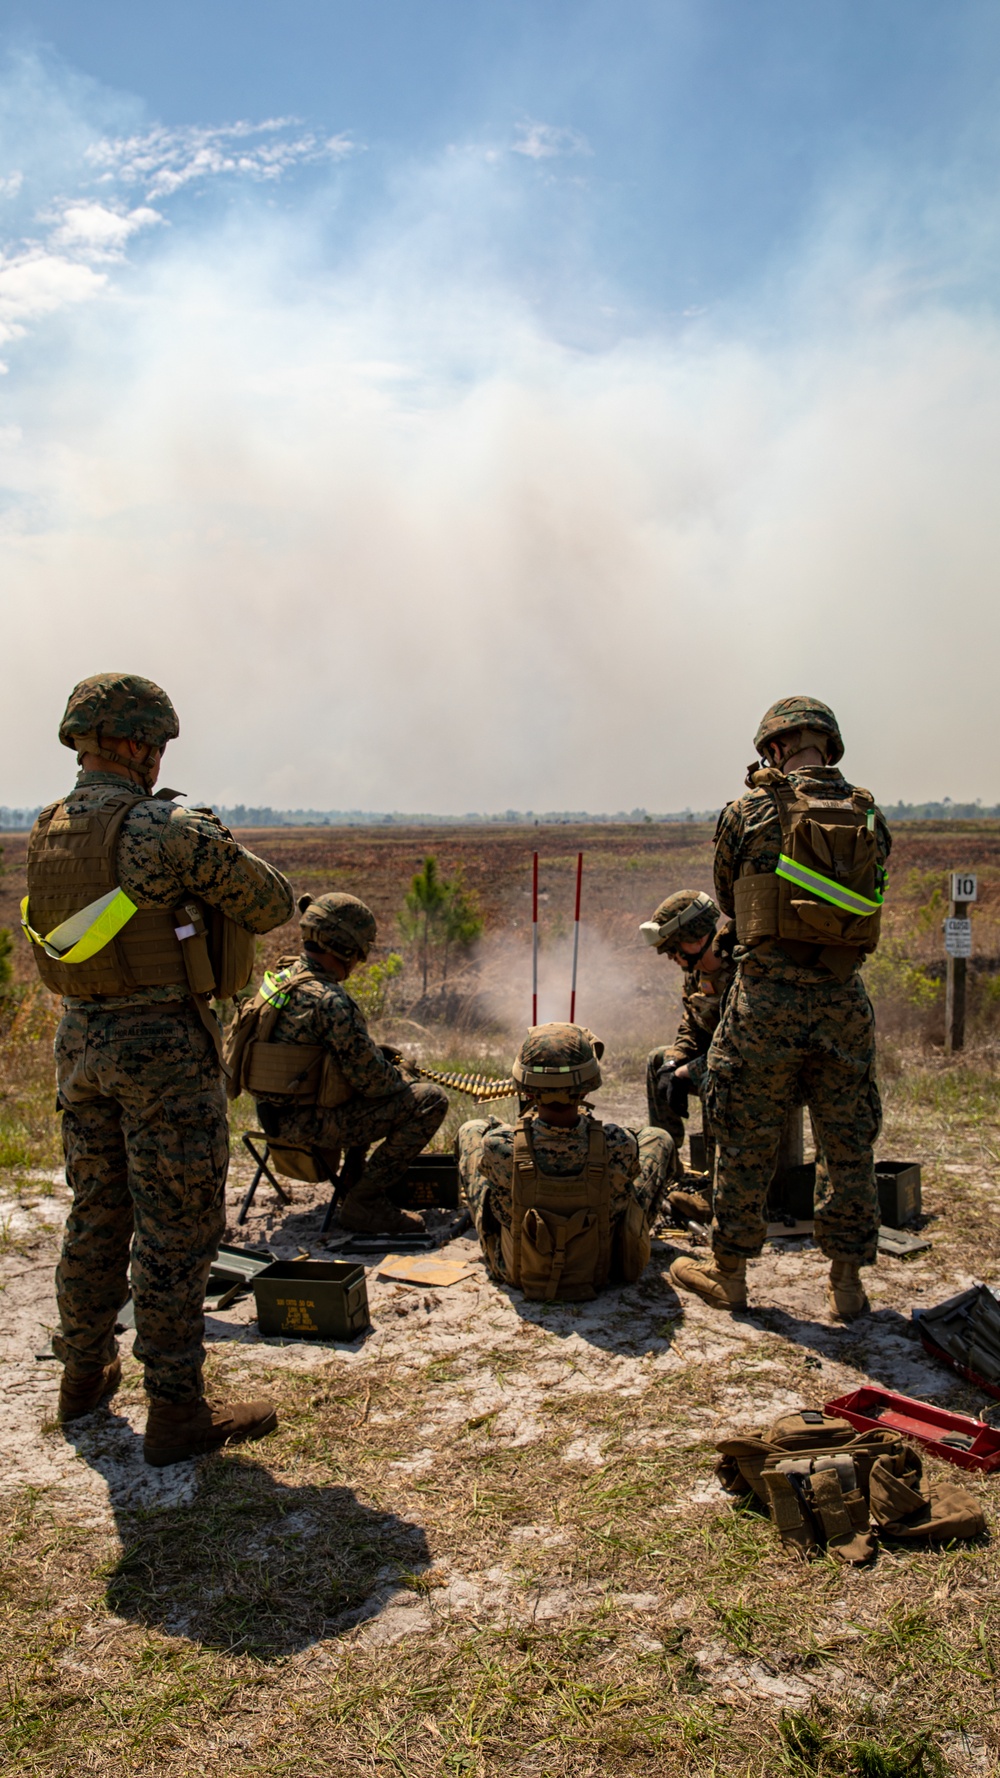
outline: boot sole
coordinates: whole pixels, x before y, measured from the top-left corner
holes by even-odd
[[[144,1440],[143,1452],[146,1463],[153,1467],[162,1468],[215,1452],[227,1445],[256,1441],[266,1436],[276,1428],[278,1419],[276,1410],[267,1419],[253,1428],[232,1434],[222,1439],[197,1441],[181,1451],[171,1448],[166,1451],[162,1448],[149,1447]]]

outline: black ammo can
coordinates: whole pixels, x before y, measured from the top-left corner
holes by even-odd
[[[340,1260],[296,1260],[274,1262],[253,1279],[259,1331],[263,1336],[306,1339],[351,1341],[370,1324],[365,1268],[356,1262]]]

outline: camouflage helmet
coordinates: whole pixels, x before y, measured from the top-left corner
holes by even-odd
[[[512,1065],[512,1077],[523,1092],[543,1102],[574,1102],[602,1084],[599,1062],[604,1046],[588,1029],[573,1024],[554,1022],[530,1028]]]
[[[830,707],[818,699],[805,696],[794,696],[779,700],[768,709],[758,727],[754,740],[754,747],[758,754],[765,756],[766,745],[793,730],[804,729],[816,731],[827,741],[827,762],[835,765],[843,757],[844,749],[837,719]]]
[[[721,914],[716,902],[706,893],[689,890],[680,890],[666,898],[656,910],[651,920],[642,924],[639,929],[647,943],[655,947],[659,954],[675,952],[684,941],[711,937],[714,933]]]
[[[179,722],[172,701],[156,683],[139,675],[108,672],[91,676],[78,683],[70,694],[59,729],[59,742],[79,752],[99,749],[81,747],[81,742],[124,739],[145,743],[161,751],[167,742],[179,736]]]
[[[305,944],[331,953],[346,963],[366,959],[377,935],[377,925],[374,914],[360,899],[345,893],[330,892],[315,899],[306,894],[299,898],[300,928]]]

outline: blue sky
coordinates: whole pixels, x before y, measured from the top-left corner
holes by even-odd
[[[811,688],[842,710],[851,769],[885,796],[1000,796],[993,732],[1000,350],[996,310],[1000,15],[994,6],[686,0],[656,5],[53,4],[8,0],[0,30],[0,566],[23,677],[0,714],[9,746],[0,802],[37,801],[66,770],[50,734],[69,683],[106,662],[152,673],[174,692],[183,722],[169,777],[218,800],[403,808],[706,806],[736,791],[758,713],[775,695]]]

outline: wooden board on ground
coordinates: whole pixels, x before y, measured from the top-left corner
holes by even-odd
[[[375,1266],[378,1276],[396,1281],[436,1287],[443,1287],[454,1284],[474,1275],[475,1263],[464,1259],[448,1258],[440,1254],[420,1255],[389,1254]]]

